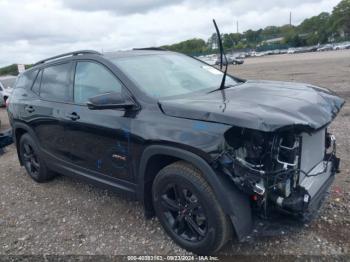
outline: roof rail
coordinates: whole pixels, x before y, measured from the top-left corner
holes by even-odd
[[[45,59],[39,61],[32,66],[34,66],[45,63],[45,62],[68,56],[74,56],[82,54],[96,54],[100,55],[102,54],[98,52],[93,50],[78,50],[80,51],[75,51],[55,56]]]
[[[147,50],[162,51],[169,51],[163,48],[157,47],[147,47],[145,48],[133,48],[133,50]]]

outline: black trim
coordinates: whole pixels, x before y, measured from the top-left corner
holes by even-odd
[[[145,48],[133,48],[133,50],[143,50],[158,51],[168,51],[168,50],[163,48],[157,47],[147,47]]]
[[[304,215],[305,219],[309,219],[315,217],[315,216],[320,208],[324,202],[325,199],[329,192],[329,190],[335,178],[333,171],[331,175],[321,187],[310,201],[306,212]]]
[[[83,54],[95,54],[100,55],[102,54],[98,52],[93,50],[82,50],[78,51],[70,52],[59,55],[58,55],[48,58],[41,60],[34,64],[33,67],[46,62],[52,60],[64,57],[71,56],[75,56]]]

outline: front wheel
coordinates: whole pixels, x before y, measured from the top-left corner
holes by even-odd
[[[199,254],[208,254],[216,252],[225,244],[232,234],[232,227],[228,219],[219,204],[212,190],[201,174],[201,172],[188,163],[180,161],[163,168],[156,177],[153,186],[153,203],[157,216],[165,230],[177,244],[189,251]]]

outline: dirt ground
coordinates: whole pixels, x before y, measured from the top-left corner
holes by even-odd
[[[38,184],[33,182],[19,165],[15,149],[12,144],[0,158],[0,255],[14,255],[23,254],[32,255],[47,254],[56,255],[79,254],[129,255],[133,254],[158,255],[179,255],[190,254],[177,246],[163,231],[157,219],[145,220],[140,203],[130,202],[110,192],[61,176],[46,184]],[[317,219],[298,232],[285,235],[261,238],[251,243],[240,243],[230,242],[218,255],[293,255],[297,256],[308,255],[349,255],[350,249],[350,131],[350,50],[344,51],[271,56],[245,59],[245,65],[230,67],[229,71],[239,77],[249,79],[264,79],[306,82],[332,89],[348,101],[330,129],[337,136],[338,154],[342,160],[342,171],[337,177],[329,198]],[[7,121],[5,109],[0,109],[0,117],[3,124]]]

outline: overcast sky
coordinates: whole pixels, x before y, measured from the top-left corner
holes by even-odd
[[[195,37],[206,39],[214,32],[212,18],[216,19],[222,33],[236,31],[234,20],[239,22],[239,31],[242,32],[248,29],[257,29],[272,25],[282,25],[289,22],[289,11],[293,14],[292,23],[296,25],[306,18],[318,14],[323,11],[330,12],[340,0],[228,0],[224,1],[216,0],[176,0],[125,0],[121,1],[109,0],[0,0],[0,66],[16,63],[32,63],[45,57],[78,49],[94,49],[100,51],[110,51],[138,47],[157,46],[173,43]]]

